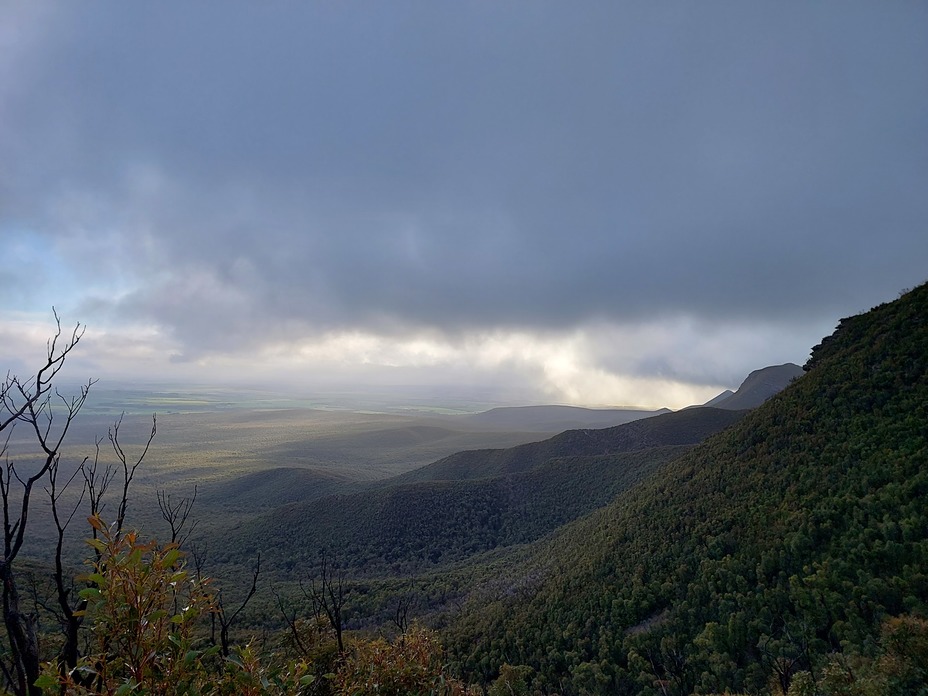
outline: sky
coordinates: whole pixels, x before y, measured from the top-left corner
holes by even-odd
[[[79,321],[88,329],[67,370],[71,376],[188,384],[250,384],[309,393],[342,385],[375,389],[417,387],[479,392],[505,402],[677,408],[703,402],[763,365],[806,361],[810,349],[844,317],[867,310],[928,279],[928,4],[921,2],[440,2],[10,2],[0,3],[0,368],[25,373],[42,359],[56,308],[66,328]]]

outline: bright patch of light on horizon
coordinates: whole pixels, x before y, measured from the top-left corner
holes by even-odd
[[[622,327],[603,324],[565,332],[493,331],[447,336],[434,331],[395,337],[360,330],[335,332],[316,337],[305,336],[305,329],[293,328],[295,334],[248,350],[230,341],[226,350],[188,353],[186,348],[154,325],[90,327],[69,371],[76,375],[144,381],[152,380],[197,383],[245,382],[309,390],[326,383],[351,384],[359,388],[388,386],[465,384],[533,389],[538,401],[597,407],[679,408],[703,402],[738,384],[698,376],[712,374],[725,359],[760,360],[734,366],[739,381],[751,370],[792,359],[776,343],[776,327],[702,327],[688,319]],[[0,329],[18,337],[13,348],[27,358],[43,354],[45,343],[53,327],[48,316],[6,314],[0,317]],[[775,357],[764,362],[764,348]]]
[[[509,373],[524,375],[533,381],[538,390],[553,402],[592,406],[679,407],[708,400],[726,387],[715,385],[692,385],[674,380],[617,374],[606,371],[591,362],[591,338],[581,330],[565,335],[539,335],[526,332],[495,332],[470,336],[458,343],[437,338],[419,337],[391,339],[359,332],[326,335],[322,340],[303,343],[296,353],[287,344],[266,348],[262,353],[262,366],[276,365],[279,371],[314,370],[326,367],[350,371],[352,366],[363,365],[376,368],[419,368],[433,380],[445,368],[459,375],[461,370],[469,371],[475,379]]]

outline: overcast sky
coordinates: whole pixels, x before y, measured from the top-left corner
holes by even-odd
[[[858,313],[928,279],[928,8],[925,2],[315,2],[3,3],[0,7],[0,367],[22,370],[41,356],[54,304],[67,325],[79,320],[89,327],[71,375],[291,386],[308,392],[331,384],[382,385],[431,384],[494,389],[527,401],[676,407],[708,399],[762,365],[805,361],[809,351],[843,316]]]

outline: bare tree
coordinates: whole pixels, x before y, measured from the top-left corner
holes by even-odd
[[[94,380],[89,381],[79,388],[79,393],[69,398],[62,395],[52,385],[65,363],[67,357],[80,341],[84,333],[84,327],[78,323],[70,334],[63,333],[59,316],[54,311],[56,332],[47,342],[46,360],[33,376],[24,378],[8,373],[0,385],[0,433],[5,433],[0,453],[6,464],[0,468],[0,496],[3,512],[3,555],[0,559],[0,580],[2,584],[3,618],[9,644],[9,660],[1,666],[10,691],[19,696],[42,693],[34,684],[39,675],[40,663],[36,615],[22,610],[14,563],[24,544],[34,487],[56,467],[64,441],[74,420],[84,404]],[[40,451],[38,465],[18,467],[10,452],[10,437],[14,427],[20,424],[29,431]],[[64,409],[56,420],[53,402]]]
[[[261,560],[259,553],[252,569],[252,582],[246,595],[235,610],[228,614],[221,589],[216,596],[216,609],[212,615],[214,621],[212,635],[215,644],[215,622],[219,622],[220,644],[221,653],[224,657],[228,657],[231,651],[229,636],[230,629],[241,612],[245,608],[257,591],[257,582],[260,574]]]
[[[280,612],[290,631],[294,646],[302,656],[309,654],[309,649],[302,637],[299,627],[297,613],[293,608],[286,604],[277,589],[273,588],[273,592]]]
[[[197,488],[195,484],[193,495],[189,497],[183,497],[178,501],[173,501],[171,495],[159,490],[156,494],[161,515],[170,528],[171,532],[170,542],[183,546],[197,525],[197,520],[191,520],[190,516],[197,497]]]
[[[343,634],[343,617],[342,612],[345,600],[344,573],[330,557],[324,548],[321,552],[321,563],[318,581],[316,577],[311,578],[308,590],[301,581],[301,588],[306,596],[311,600],[313,610],[317,617],[324,614],[332,630],[335,634],[339,654],[344,654]]]
[[[53,576],[57,598],[57,610],[53,611],[60,624],[64,639],[59,656],[59,663],[62,671],[67,672],[75,667],[79,658],[79,635],[84,619],[87,601],[79,596],[69,575],[64,571],[63,552],[65,533],[85,497],[89,499],[89,514],[93,517],[99,516],[104,508],[104,495],[118,474],[117,467],[109,464],[103,465],[100,458],[101,437],[95,440],[95,452],[93,458],[86,457],[62,487],[58,487],[59,463],[57,459],[49,469],[46,488],[57,533],[54,571]],[[114,525],[114,534],[118,536],[122,533],[128,502],[129,484],[135,471],[145,458],[156,432],[156,418],[152,416],[152,431],[141,452],[132,464],[128,464],[127,457],[118,440],[122,420],[122,415],[107,432],[115,454],[122,466],[121,497],[118,503],[118,518]],[[60,509],[60,500],[63,493],[76,479],[79,473],[83,479],[83,486],[77,501],[66,515]],[[92,526],[93,539],[98,537],[97,527]],[[100,552],[96,547],[94,552],[99,558]]]
[[[123,530],[128,503],[128,492],[136,471],[143,461],[157,432],[157,424],[156,417],[152,415],[152,426],[149,437],[139,455],[132,460],[126,454],[119,440],[119,432],[124,413],[108,431],[108,437],[122,469],[123,474],[122,481],[122,493],[115,522],[117,535],[121,534]]]
[[[416,598],[414,593],[410,590],[397,598],[391,618],[391,622],[395,627],[401,636],[406,634],[409,626],[409,612]]]
[[[257,586],[261,568],[261,557],[259,552],[252,568],[252,580],[247,592],[234,611],[230,612],[226,605],[225,599],[221,588],[215,595],[215,605],[214,610],[210,615],[210,642],[214,645],[219,645],[222,657],[228,657],[231,652],[230,639],[229,635],[232,627],[238,617],[257,592]],[[193,545],[190,551],[194,566],[194,571],[198,580],[203,580],[207,554],[205,549]],[[174,512],[178,510],[185,511],[189,514],[189,507],[179,504],[172,506],[168,503],[166,507],[162,507],[162,515],[166,520],[168,516],[178,517]],[[282,601],[277,594],[278,604],[287,620],[287,614],[283,607]],[[179,517],[187,517],[182,513]],[[175,528],[172,523],[172,533]]]
[[[79,631],[83,621],[83,610],[86,606],[86,602],[77,598],[73,582],[65,571],[63,559],[64,540],[66,531],[86,494],[86,483],[83,487],[78,500],[65,515],[59,507],[62,494],[82,471],[87,462],[86,458],[62,487],[58,485],[59,463],[57,459],[49,470],[47,491],[51,506],[51,510],[57,533],[53,576],[56,596],[56,607],[46,607],[56,616],[64,636],[64,640],[59,657],[62,666],[71,669],[76,666],[79,655],[78,648]]]
[[[32,376],[22,377],[8,372],[0,385],[0,501],[2,507],[3,553],[0,559],[0,580],[2,584],[3,620],[9,646],[6,659],[0,659],[0,668],[8,690],[16,696],[37,696],[43,692],[34,685],[40,670],[37,613],[23,610],[14,566],[26,540],[29,520],[36,485],[46,492],[57,535],[53,575],[57,606],[35,600],[55,615],[61,626],[64,639],[59,659],[63,669],[74,668],[78,659],[78,637],[86,604],[79,597],[65,570],[63,551],[66,531],[85,499],[89,502],[90,514],[97,515],[102,511],[104,495],[117,474],[117,467],[100,464],[100,438],[93,459],[85,458],[72,474],[64,478],[61,471],[61,451],[72,425],[85,403],[96,380],[91,379],[79,387],[77,395],[65,396],[53,385],[69,355],[84,336],[84,328],[79,322],[69,334],[63,332],[59,315],[53,310],[56,328],[54,334],[48,341],[45,361]],[[139,456],[129,458],[119,440],[121,417],[109,431],[109,439],[122,470],[122,488],[115,525],[117,534],[122,533],[128,504],[128,490],[135,472],[144,459],[156,432],[156,422],[153,416],[151,434]],[[37,454],[28,458],[14,451],[12,433],[17,426],[25,429]],[[76,481],[83,479],[77,501],[65,506],[62,494]]]

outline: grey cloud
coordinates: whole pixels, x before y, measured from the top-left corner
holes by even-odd
[[[559,4],[341,5],[162,4],[141,6],[100,3],[47,15],[45,40],[19,53],[0,130],[0,154],[9,165],[0,176],[0,235],[17,225],[57,235],[95,272],[135,275],[133,291],[110,298],[94,296],[119,317],[150,317],[171,330],[190,354],[333,328],[364,326],[389,333],[429,327],[449,332],[496,327],[563,328],[594,320],[629,322],[661,314],[689,313],[709,319],[810,317],[858,310],[922,279],[928,251],[928,118],[928,45],[925,7],[729,5],[591,5],[583,12]],[[77,192],[93,202],[78,226],[80,243],[70,246],[67,200]],[[146,190],[138,171],[165,177]]]

